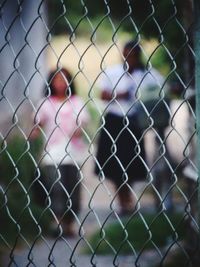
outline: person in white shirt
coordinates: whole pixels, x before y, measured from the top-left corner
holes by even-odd
[[[101,128],[100,134],[97,145],[97,151],[95,169],[95,173],[101,178],[108,178],[114,183],[119,201],[121,214],[128,214],[134,210],[136,202],[133,191],[131,187],[131,183],[147,178],[147,167],[143,135],[144,128],[142,127],[143,121],[138,114],[138,108],[143,100],[152,96],[160,91],[164,83],[164,79],[160,73],[153,68],[147,69],[142,62],[141,57],[141,49],[139,45],[136,41],[131,41],[126,43],[123,49],[123,53],[124,61],[120,64],[105,68],[102,73],[102,77],[100,85],[101,95],[101,99],[106,101],[106,106],[103,112]]]

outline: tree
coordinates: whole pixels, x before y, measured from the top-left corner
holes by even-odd
[[[99,22],[103,17],[112,20],[117,30],[131,32],[134,38],[138,34],[147,40],[154,39],[158,40],[158,46],[153,56],[160,56],[162,53],[162,60],[168,65],[170,70],[175,70],[175,77],[171,79],[179,79],[186,83],[190,82],[193,76],[193,64],[194,58],[192,50],[192,28],[190,28],[192,20],[192,0],[167,0],[163,1],[157,0],[100,0],[95,2],[92,0],[83,0],[78,1],[68,0],[58,1],[54,0],[49,7],[50,21],[50,25],[54,25],[51,29],[54,34],[68,31],[69,33],[83,19],[87,17],[91,20],[95,18],[99,18]],[[188,70],[192,70],[190,74],[188,76]]]

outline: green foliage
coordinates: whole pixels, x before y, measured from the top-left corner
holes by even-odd
[[[15,184],[16,191],[18,191],[18,187],[21,187],[20,183],[23,184],[25,190],[27,190],[30,184],[31,177],[36,169],[37,165],[37,157],[39,153],[42,146],[42,142],[41,139],[37,139],[31,142],[22,137],[14,136],[7,142],[2,139],[0,155],[1,175],[1,180],[5,187],[12,187],[12,184]]]
[[[172,69],[176,68],[177,73],[183,78],[186,76],[183,61],[188,53],[191,61],[187,64],[192,64],[193,55],[186,44],[187,41],[192,47],[192,41],[187,33],[189,25],[191,22],[189,18],[185,14],[189,14],[188,5],[187,1],[176,0],[174,1],[164,1],[156,0],[150,1],[144,0],[126,1],[122,0],[98,1],[88,0],[83,1],[63,0],[63,2],[54,0],[49,3],[49,27],[52,34],[67,33],[76,38],[78,35],[87,36],[92,39],[95,32],[100,40],[107,40],[117,33],[126,32],[130,33],[133,39],[138,33],[143,38],[147,40],[156,39],[160,44],[159,52],[156,52],[158,58],[161,53],[162,56],[159,61],[155,60],[158,65],[162,64],[162,68]]]
[[[90,19],[99,18],[100,21],[104,16],[112,21],[116,22],[116,27],[120,26],[126,31],[134,33],[138,31],[147,38],[156,38],[160,40],[161,36],[167,36],[167,42],[171,44],[172,47],[177,47],[177,43],[182,44],[185,39],[185,35],[179,24],[177,22],[183,23],[185,5],[182,0],[168,1],[155,0],[151,1],[143,0],[128,1],[120,0],[111,0],[106,3],[103,1],[96,1],[94,6],[93,0],[87,0],[83,2],[71,0],[64,0],[63,3],[53,0],[49,5],[49,16],[50,25],[54,25],[55,31],[60,31],[64,28],[60,27],[60,22],[63,20],[67,21],[71,17],[75,21],[71,20],[72,24],[76,25],[78,21],[88,17]]]
[[[145,224],[139,215],[135,216],[129,220],[124,220],[123,223],[124,227],[117,222],[105,227],[103,231],[98,231],[92,235],[89,241],[96,254],[112,254],[114,250],[119,251],[120,254],[126,254],[131,253],[135,250],[138,251],[156,248],[154,246],[163,247],[171,242],[175,240],[182,240],[184,237],[184,224],[182,220],[183,216],[179,214],[169,216],[170,223],[164,214],[158,216],[152,215],[144,215]],[[172,227],[173,224],[174,230]]]
[[[34,200],[32,189],[33,183],[33,178],[35,175],[37,168],[37,157],[42,145],[40,138],[30,143],[22,137],[14,136],[6,143],[3,139],[1,143],[0,160],[0,166],[1,170],[0,177],[0,219],[1,223],[0,234],[0,246],[5,245],[7,243],[12,246],[16,243],[21,243],[23,237],[28,239],[35,238],[41,230],[45,230],[48,215],[43,211],[41,207],[37,206]]]

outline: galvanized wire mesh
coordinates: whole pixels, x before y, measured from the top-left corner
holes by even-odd
[[[193,38],[193,2],[168,0],[164,4],[159,1],[144,0],[140,1],[100,1],[94,4],[89,1],[38,1],[20,1],[2,0],[0,4],[0,26],[1,36],[0,47],[1,68],[0,72],[1,100],[1,140],[0,163],[1,168],[0,189],[0,217],[1,221],[0,234],[0,251],[2,266],[125,266],[170,266],[170,261],[175,260],[177,265],[198,266],[198,240],[199,230],[197,205],[198,175],[198,168],[196,160],[195,71],[194,63],[195,57]],[[126,111],[117,96],[118,85],[128,71],[127,58],[123,55],[122,43],[131,38],[136,40],[142,52],[145,69],[145,73],[137,87],[135,97]],[[68,81],[70,90],[55,113],[51,108],[53,101],[50,97],[52,93],[48,73],[52,68],[56,69],[53,77],[64,68],[69,68],[73,75]],[[158,68],[165,78],[163,83],[159,85],[155,105],[148,110],[141,86],[149,74],[154,77],[153,68]],[[112,82],[112,78],[106,73],[109,66],[120,62],[124,63],[124,73],[116,78],[112,91],[111,99],[103,104],[100,100],[100,81],[104,75]],[[135,152],[129,164],[125,166],[118,156],[118,143],[125,130],[136,142]],[[123,116],[123,126],[117,136],[112,136],[105,126],[107,112],[114,104]],[[105,166],[113,157],[122,171],[123,181],[116,191],[105,175]],[[48,145],[57,129],[65,139],[64,155],[59,162],[55,161],[48,149]],[[96,153],[99,136],[103,129],[112,144],[109,158],[103,164],[99,162]],[[119,193],[124,184],[135,199],[134,209],[125,216],[120,212]],[[59,120],[62,108],[69,104],[71,108],[70,116],[75,116],[75,125],[70,136],[66,137]],[[128,168],[137,157],[142,163],[147,173],[142,181],[129,183]],[[77,169],[76,180],[69,192],[62,177],[62,163],[66,160]],[[144,127],[139,137],[133,134],[129,114],[136,106],[140,106],[140,122]],[[46,105],[49,109],[46,113],[54,116],[54,127],[48,136],[40,120],[41,113]],[[71,153],[70,147],[76,132],[81,133],[85,144],[84,152]],[[63,222],[69,213],[73,216],[76,237],[66,236]],[[78,95],[82,97],[81,107],[77,108],[73,101],[72,84],[76,82]],[[162,121],[159,105],[163,107],[170,118],[168,124],[160,128]],[[51,162],[51,168],[47,164],[48,178],[44,179],[44,163],[47,156]],[[90,117],[88,125],[82,124],[82,117],[86,109]],[[142,158],[141,145],[144,140],[148,158]],[[56,211],[62,202],[65,207],[65,212],[58,215]],[[171,89],[170,100],[166,98],[166,91]],[[94,165],[98,166],[98,176],[94,172]],[[79,202],[80,206],[75,209],[73,205]],[[80,200],[78,190],[81,190]],[[76,160],[81,156],[81,161]]]

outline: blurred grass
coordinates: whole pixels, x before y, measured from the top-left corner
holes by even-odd
[[[169,215],[168,220],[164,214],[156,215],[151,214],[147,214],[143,216],[144,222],[138,214],[128,220],[122,220],[124,227],[118,222],[113,223],[100,230],[98,230],[89,238],[89,242],[96,254],[112,254],[116,251],[119,251],[120,254],[128,254],[133,253],[134,250],[138,252],[144,250],[155,249],[155,247],[161,248],[176,240],[180,241],[184,239],[185,236],[183,214],[177,214]],[[83,253],[89,253],[89,249],[85,248]]]

